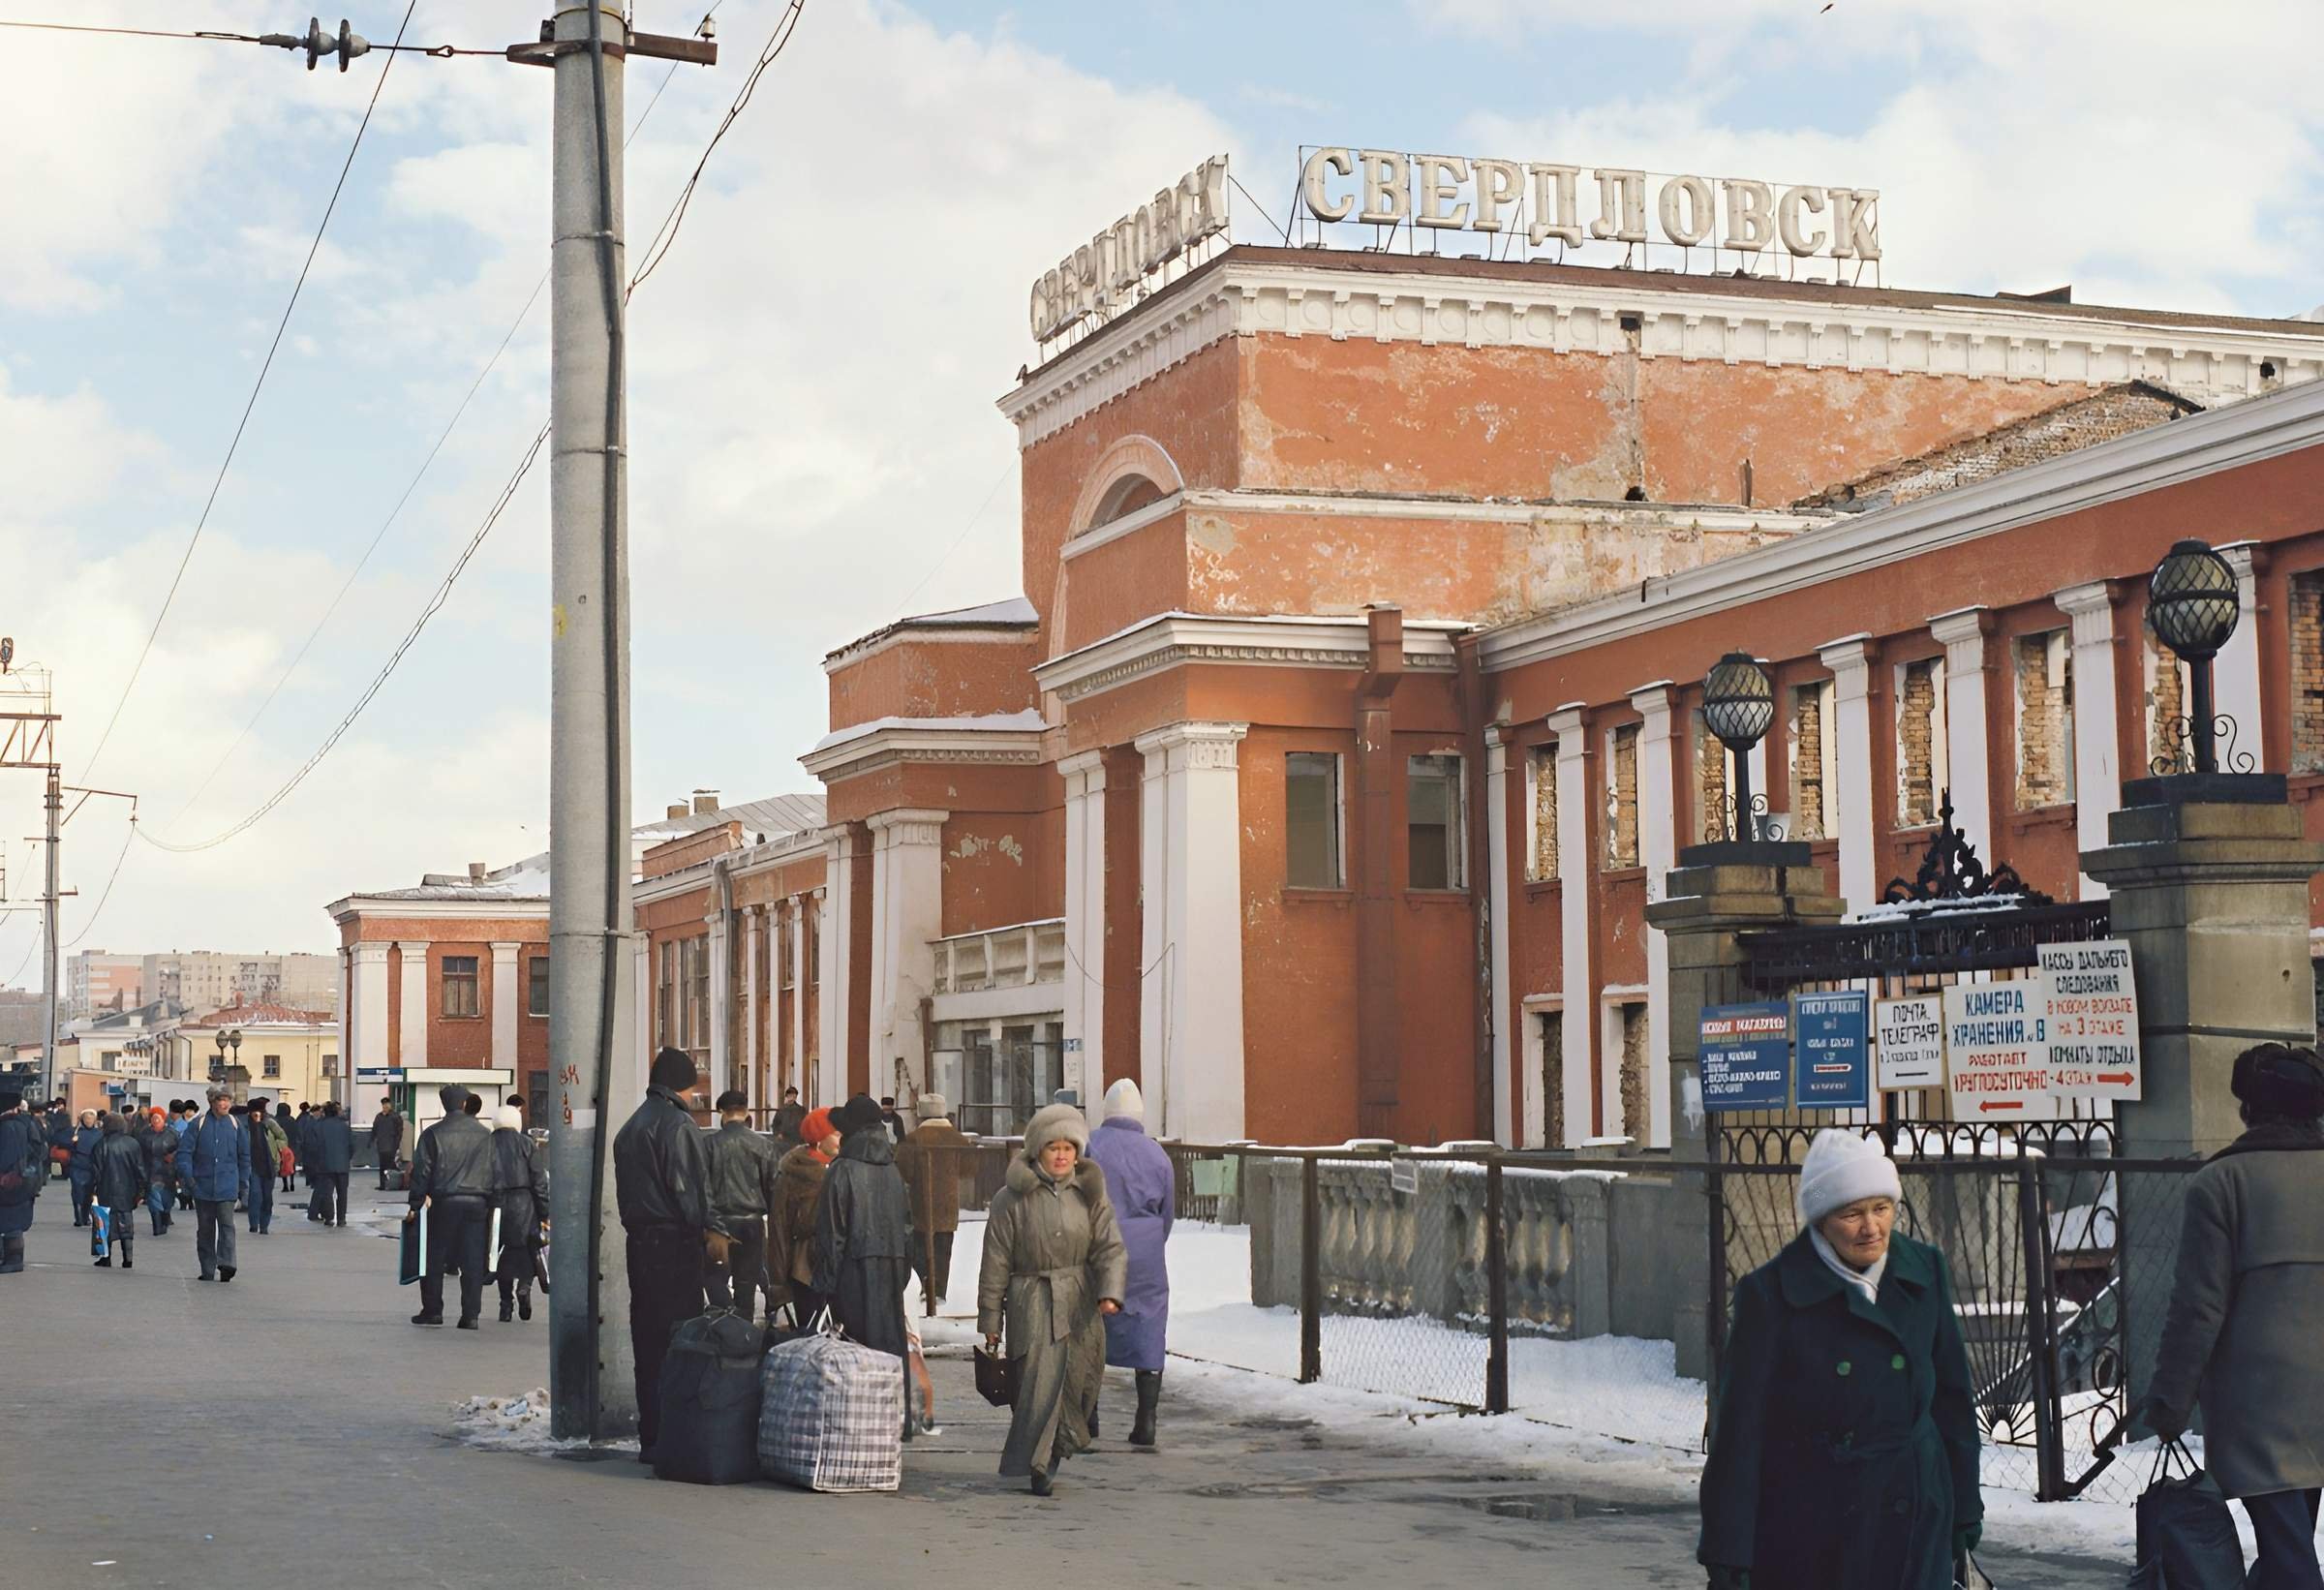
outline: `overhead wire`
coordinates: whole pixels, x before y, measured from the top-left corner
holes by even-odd
[[[341,196],[393,64],[392,53],[382,69],[259,373],[200,514],[152,625],[94,750],[83,767],[83,779],[93,775],[165,623],[238,448]],[[416,0],[410,0],[395,39],[399,46],[416,6]]]
[[[307,657],[465,415],[482,386],[531,315],[550,275],[545,268],[490,357],[485,362],[357,562],[250,719],[169,820],[169,827],[183,820],[240,749]],[[683,63],[674,61],[625,137],[625,150],[633,142]],[[714,15],[723,0],[717,0],[704,18]]]
[[[103,890],[94,907],[77,934],[64,943],[63,948],[69,948],[77,945],[87,938],[102,916],[138,831],[138,815],[133,808],[128,820],[129,827]]]
[[[253,35],[218,30],[164,30],[100,25],[0,19],[0,29],[258,45],[297,49],[305,44],[304,39],[286,34]],[[384,45],[366,42],[363,53],[416,53],[438,58],[464,56],[506,57],[507,49],[460,47],[447,45],[426,46],[402,45],[400,31],[397,43]]]

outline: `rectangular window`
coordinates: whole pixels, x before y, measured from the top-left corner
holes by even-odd
[[[1648,1065],[1648,1006],[1642,1002],[1626,1002],[1617,1007],[1617,1027],[1620,1046],[1619,1090],[1623,1131],[1634,1143],[1644,1145],[1649,1141],[1651,1126]]]
[[[2301,773],[2324,771],[2324,572],[2295,575],[2290,581],[2289,607],[2293,772]]]
[[[1537,882],[1555,880],[1559,875],[1557,818],[1557,747],[1553,744],[1532,748],[1527,754],[1528,814],[1527,880]]]
[[[278,1080],[281,1076],[281,1056],[273,1055],[262,1056],[261,1078],[268,1080]]]
[[[2071,649],[2068,631],[2063,628],[2016,637],[2012,644],[2015,677],[2017,763],[2015,803],[2019,810],[2064,804],[2073,801]]]
[[[335,1078],[339,1074],[338,1067],[338,1055],[327,1054],[321,1056],[321,1071],[324,1078]]]
[[[1726,745],[1710,732],[1698,708],[1692,715],[1695,754],[1695,831],[1700,842],[1716,842],[1735,836],[1735,815],[1730,806],[1734,784],[1732,756]]]
[[[1640,725],[1632,724],[1615,727],[1608,736],[1606,825],[1606,868],[1612,871],[1639,866],[1637,794],[1637,743]]]
[[[676,941],[665,941],[659,947],[656,994],[656,1048],[676,1046],[678,1041],[676,1032],[677,949]]]
[[[479,1015],[478,962],[476,957],[444,956],[441,963],[442,997],[442,1014],[446,1018],[474,1018]]]
[[[1461,811],[1461,758],[1454,754],[1408,757],[1407,803],[1408,849],[1408,888],[1416,890],[1455,890],[1464,887]]]
[[[1790,762],[1790,790],[1791,839],[1804,841],[1827,840],[1837,834],[1837,816],[1832,804],[1838,785],[1835,751],[1834,687],[1831,681],[1820,681],[1793,688],[1788,746]]]
[[[774,952],[777,959],[777,973],[780,988],[787,990],[794,987],[793,957],[793,943],[797,930],[792,920],[786,916],[779,916],[776,920],[776,929]]]
[[[1897,823],[1904,828],[1937,823],[1942,795],[1950,786],[1944,699],[1944,663],[1941,657],[1901,664],[1896,671],[1897,735]]]
[[[527,960],[527,1015],[536,1018],[546,1018],[550,1012],[549,981],[550,977],[550,958],[545,955],[536,955]]]
[[[805,936],[805,959],[807,980],[812,986],[820,983],[820,934],[815,913],[811,909],[803,919],[801,926]]]
[[[709,1040],[710,961],[707,936],[700,936],[683,941],[689,964],[686,990],[686,1047],[699,1057],[707,1051]]]
[[[1541,1064],[1544,1127],[1543,1147],[1560,1147],[1566,1145],[1563,1020],[1562,1011],[1550,1011],[1539,1014],[1541,1045]]]
[[[1287,882],[1291,887],[1331,889],[1342,887],[1340,830],[1339,756],[1333,753],[1291,752],[1286,755],[1286,789]]]

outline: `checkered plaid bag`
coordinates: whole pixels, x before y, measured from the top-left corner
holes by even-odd
[[[786,1342],[766,1353],[761,1368],[762,1403],[758,1438],[759,1464],[763,1475],[821,1493],[900,1489],[905,1397],[903,1360],[827,1334],[818,1334]]]

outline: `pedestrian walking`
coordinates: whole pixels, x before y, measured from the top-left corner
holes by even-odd
[[[16,1273],[24,1270],[25,1234],[33,1220],[46,1145],[40,1123],[24,1110],[21,1092],[0,1090],[0,1273]]]
[[[978,1327],[990,1350],[1003,1345],[1016,1372],[1016,1397],[998,1472],[1005,1478],[1028,1478],[1033,1494],[1050,1495],[1057,1467],[1090,1443],[1089,1422],[1102,1382],[1106,1347],[1101,1319],[1116,1312],[1126,1288],[1127,1257],[1101,1169],[1086,1156],[1090,1135],[1079,1108],[1055,1104],[1036,1113],[988,1211],[979,1288]]]
[[[92,1156],[92,1193],[94,1204],[104,1209],[108,1231],[107,1252],[95,1261],[96,1268],[110,1268],[114,1246],[120,1250],[120,1268],[125,1270],[134,1268],[134,1217],[146,1193],[148,1182],[143,1149],[128,1132],[126,1119],[117,1113],[107,1113],[103,1118],[99,1146]]]
[[[379,1173],[379,1190],[387,1191],[390,1174],[397,1168],[404,1132],[404,1120],[391,1100],[383,1100],[372,1123],[371,1142]]]
[[[912,1254],[913,1269],[920,1280],[924,1305],[931,1314],[945,1300],[960,1217],[962,1177],[968,1166],[972,1146],[951,1119],[949,1105],[943,1095],[928,1091],[914,1101],[915,1125],[897,1149],[897,1163],[910,1195],[910,1213],[915,1239]]]
[[[295,1192],[295,1172],[297,1161],[297,1124],[287,1102],[277,1101],[275,1108],[275,1123],[281,1131],[285,1153],[277,1156],[281,1163],[281,1191],[286,1194]]]
[[[1128,1440],[1135,1446],[1154,1447],[1166,1352],[1170,1290],[1165,1251],[1175,1218],[1175,1171],[1168,1152],[1145,1133],[1143,1097],[1135,1082],[1125,1078],[1115,1083],[1104,1095],[1102,1123],[1091,1135],[1087,1154],[1101,1168],[1127,1256],[1127,1278],[1119,1311],[1106,1318],[1107,1364],[1134,1371],[1138,1410]]]
[[[2315,1544],[2320,1500],[2324,1500],[2324,1367],[2315,1351],[2317,1323],[2324,1320],[2324,1064],[2312,1050],[2265,1043],[2238,1055],[2230,1080],[2247,1130],[2186,1179],[2176,1276],[2141,1419],[2166,1441],[2185,1432],[2198,1404],[2204,1419],[2203,1463],[2225,1496],[2242,1502],[2254,1529],[2258,1555],[2246,1583],[2253,1590],[2316,1590],[2324,1584]]]
[[[1738,1283],[1721,1377],[1711,1447],[1700,1483],[1701,1530],[1697,1555],[1716,1590],[1952,1590],[1956,1561],[1972,1549],[1980,1534],[1979,1444],[1966,1356],[1944,1260],[1939,1250],[1893,1232],[1902,1180],[1879,1142],[1847,1130],[1819,1131],[1801,1167],[1798,1196],[1803,1230],[1780,1253]]]
[[[203,1113],[201,1105],[191,1098],[177,1101],[175,1115],[168,1127],[172,1145],[172,1189],[177,1210],[188,1211],[194,1210],[196,1201],[190,1181],[184,1173],[184,1163],[175,1158],[175,1148],[181,1145],[186,1130],[197,1121]]]
[[[896,1143],[873,1101],[861,1093],[833,1113],[832,1123],[841,1136],[839,1156],[827,1169],[817,1210],[813,1250],[813,1289],[825,1296],[833,1318],[851,1341],[905,1360],[910,1345],[902,1300],[911,1275],[912,1239],[906,1189],[895,1163]]]
[[[43,1111],[40,1122],[46,1147],[42,1161],[43,1181],[68,1178],[76,1127],[66,1100],[59,1096],[49,1101]]]
[[[746,1093],[729,1088],[716,1100],[721,1123],[707,1141],[712,1200],[732,1243],[725,1261],[706,1261],[705,1281],[708,1303],[715,1307],[732,1307],[746,1319],[755,1320],[758,1295],[772,1294],[768,1269],[768,1221],[779,1198],[780,1156],[771,1139],[751,1129]]]
[[[641,1461],[651,1462],[660,1431],[659,1381],[672,1331],[679,1323],[704,1311],[704,1257],[722,1263],[729,1255],[728,1234],[710,1198],[707,1136],[695,1126],[682,1095],[696,1084],[696,1063],[682,1051],[665,1047],[655,1056],[644,1100],[617,1133],[613,1147],[617,1203],[625,1232]]]
[[[349,1179],[353,1160],[353,1140],[351,1122],[342,1115],[339,1102],[326,1100],[308,1131],[313,1178],[316,1189],[313,1216],[324,1225],[345,1228],[347,1221]]]
[[[897,1100],[892,1096],[882,1096],[878,1102],[879,1120],[887,1127],[894,1142],[900,1145],[908,1132],[908,1128],[897,1106]]]
[[[818,1109],[801,1117],[802,1142],[780,1160],[776,1202],[769,1220],[769,1308],[789,1304],[797,1327],[810,1329],[829,1303],[814,1288],[813,1258],[814,1233],[828,1167],[839,1153],[841,1139],[828,1109]]]
[[[255,1235],[269,1235],[276,1181],[287,1140],[264,1098],[251,1099],[246,1123],[250,1133],[251,1178],[248,1201],[248,1230]]]
[[[797,1087],[786,1087],[781,1090],[780,1103],[773,1122],[773,1136],[778,1146],[786,1152],[803,1142],[802,1127],[809,1112],[800,1101]]]
[[[508,1324],[514,1316],[530,1322],[535,1258],[551,1214],[544,1156],[524,1128],[522,1108],[505,1104],[497,1111],[491,1140],[494,1205],[500,1215],[501,1252],[496,1273],[499,1291],[499,1321]]]
[[[130,1131],[145,1156],[147,1177],[145,1199],[152,1236],[167,1235],[173,1199],[172,1178],[173,1139],[167,1128],[167,1111],[157,1106],[141,1112],[132,1119]]]
[[[80,1113],[69,1146],[67,1172],[71,1189],[75,1227],[81,1228],[90,1224],[95,1151],[104,1137],[97,1111],[85,1110]]]
[[[460,1282],[460,1309],[455,1329],[478,1330],[494,1184],[491,1132],[462,1108],[469,1091],[455,1084],[438,1089],[444,1116],[419,1134],[412,1158],[406,1223],[416,1220],[422,1208],[428,1209],[428,1253],[420,1281],[422,1308],[411,1318],[413,1325],[434,1327],[443,1324],[443,1278],[447,1269],[457,1269]]]
[[[210,1111],[185,1125],[176,1147],[180,1195],[192,1197],[197,1216],[197,1250],[200,1281],[231,1282],[238,1269],[232,1207],[247,1195],[251,1167],[246,1127],[231,1115],[231,1090],[219,1085],[208,1089]]]

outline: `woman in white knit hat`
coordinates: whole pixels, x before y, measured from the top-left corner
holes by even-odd
[[[1826,1128],[1812,1143],[1798,1178],[1802,1231],[1779,1255],[1738,1283],[1721,1375],[1711,1449],[1700,1486],[1702,1528],[1697,1554],[1714,1590],[1951,1590],[1956,1560],[1974,1546],[1980,1531],[1979,1445],[1967,1359],[1942,1254],[1893,1230],[1902,1191],[1897,1170],[1876,1138]]]

